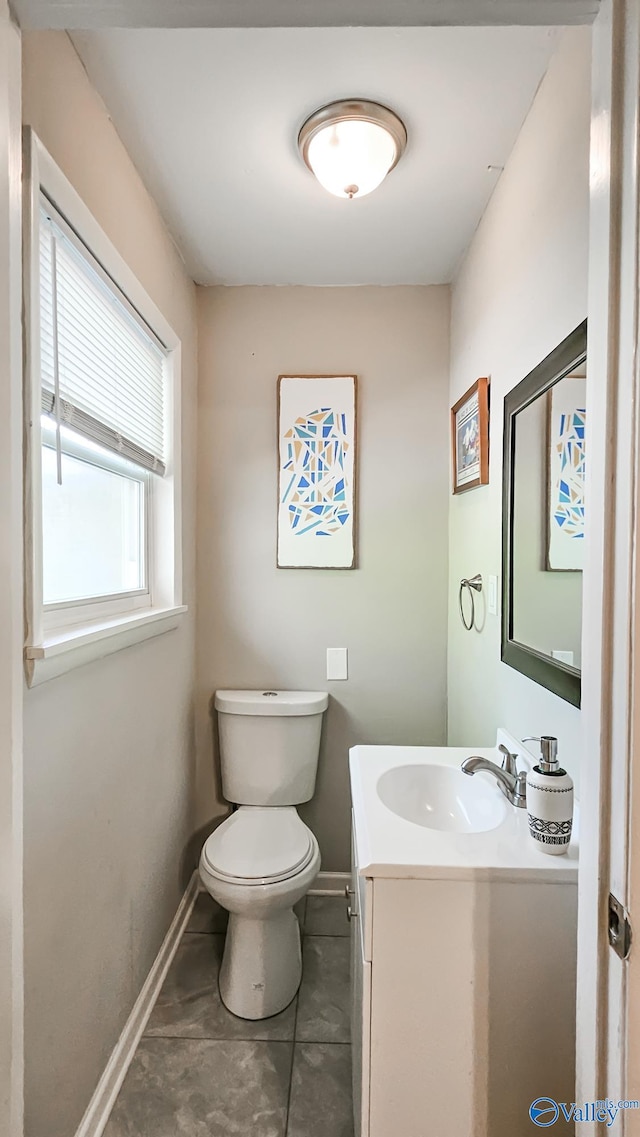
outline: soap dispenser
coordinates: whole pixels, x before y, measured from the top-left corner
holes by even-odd
[[[571,837],[573,814],[573,781],[564,769],[560,767],[557,756],[558,742],[554,736],[544,736],[526,740],[540,741],[541,759],[526,776],[526,799],[530,837],[539,851],[553,855],[567,853]]]

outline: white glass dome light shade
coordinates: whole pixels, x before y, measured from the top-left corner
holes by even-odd
[[[305,162],[322,186],[335,196],[349,199],[366,195],[378,187],[403,154],[407,137],[404,125],[395,113],[381,105],[362,100],[344,100],[329,105],[316,112],[303,124],[298,139],[299,148]]]
[[[394,140],[384,127],[366,121],[348,120],[320,129],[309,142],[308,161],[316,177],[323,187],[336,196],[351,198],[364,196],[378,187],[384,179],[395,161],[396,147]]]

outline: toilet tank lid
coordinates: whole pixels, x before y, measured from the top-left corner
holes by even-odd
[[[229,714],[263,716],[302,716],[322,713],[328,706],[328,697],[327,692],[270,690],[266,689],[261,691],[237,690],[218,690],[215,695],[215,707],[217,711]]]

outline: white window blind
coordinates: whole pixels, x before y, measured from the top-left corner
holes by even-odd
[[[40,303],[42,405],[44,413],[102,446],[123,455],[139,465],[162,475],[165,471],[165,378],[166,354],[109,280],[88,252],[78,247],[43,197],[40,221]]]

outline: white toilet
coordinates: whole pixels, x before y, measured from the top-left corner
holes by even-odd
[[[230,915],[219,981],[221,998],[228,1009],[241,1018],[262,1019],[278,1013],[294,998],[302,973],[299,924],[292,908],[311,886],[320,869],[320,851],[315,837],[298,815],[295,806],[311,799],[314,793],[323,713],[329,701],[326,692],[254,691],[217,691],[215,701],[218,718],[223,792],[227,800],[240,806],[208,837],[201,854],[199,872],[206,890]]]

